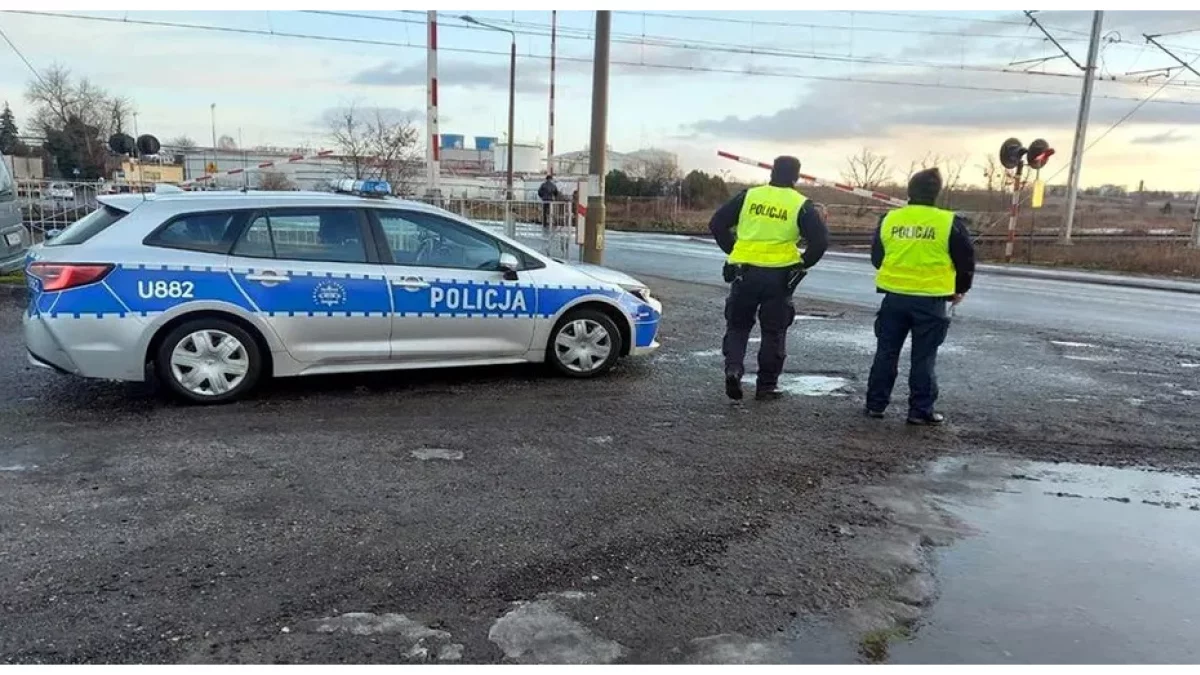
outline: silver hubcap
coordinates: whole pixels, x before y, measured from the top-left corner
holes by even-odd
[[[236,337],[219,330],[201,330],[184,337],[174,348],[170,363],[173,376],[182,387],[194,394],[205,396],[216,396],[234,389],[245,379],[249,365],[248,356],[243,344]]]
[[[612,341],[608,330],[598,322],[588,319],[580,319],[563,324],[555,340],[556,355],[560,362],[568,369],[574,372],[583,373],[594,371],[606,361],[612,349]]]

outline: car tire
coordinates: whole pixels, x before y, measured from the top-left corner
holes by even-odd
[[[551,333],[547,346],[546,359],[558,373],[575,378],[587,378],[599,376],[610,370],[621,355],[623,347],[621,333],[612,319],[604,313],[593,309],[581,309],[568,312],[555,326]]]
[[[174,397],[194,404],[217,404],[231,402],[242,398],[256,386],[262,372],[263,358],[258,343],[249,332],[233,322],[217,318],[203,318],[184,322],[170,331],[161,342],[155,355],[155,364],[159,381]]]

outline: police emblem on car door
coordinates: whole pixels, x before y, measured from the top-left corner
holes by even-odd
[[[298,361],[311,363],[382,362],[390,358],[391,304],[387,282],[366,233],[366,220],[359,209],[327,208],[276,208],[256,213],[235,246],[230,259],[235,278],[266,321],[273,326],[291,355]]]

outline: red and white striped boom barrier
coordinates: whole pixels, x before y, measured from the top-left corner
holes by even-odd
[[[272,161],[260,163],[253,167],[244,167],[217,173],[205,174],[187,181],[180,183],[181,186],[193,184],[211,180],[219,176],[226,176],[235,175],[252,171],[260,171],[271,168],[280,164],[288,164],[300,161],[327,157],[334,154],[335,150],[324,150],[312,155],[307,156],[300,154],[296,154],[290,155],[287,159],[280,162],[276,161]]]
[[[802,173],[798,175],[803,182],[830,188],[853,195],[886,203],[893,206],[901,207],[907,205],[907,201],[892,196],[884,193],[826,180]],[[721,157],[745,164],[769,170],[773,168],[771,164],[717,150],[717,154]]]

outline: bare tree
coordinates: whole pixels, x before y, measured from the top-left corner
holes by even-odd
[[[280,172],[262,172],[259,178],[258,185],[258,189],[266,191],[290,191],[296,189],[291,180],[284,174]]]
[[[364,122],[359,114],[355,102],[329,116],[330,138],[342,157],[343,171],[349,177],[357,180],[363,178],[369,156],[369,146]]]
[[[228,135],[223,135],[218,138],[217,145],[218,149],[224,151],[229,151],[236,150],[238,147],[235,139]]]
[[[197,144],[193,139],[186,135],[181,135],[167,140],[163,143],[164,147],[182,150],[191,150],[196,148]]]
[[[966,155],[947,157],[942,163],[943,185],[939,200],[944,208],[951,208],[955,194],[964,187],[963,174],[968,159]]]
[[[994,154],[989,153],[984,163],[975,166],[981,171],[985,186],[990,195],[998,188],[1003,186],[1005,173],[1003,168],[999,164]]]
[[[124,122],[133,112],[132,103],[127,99],[110,95],[106,90],[93,84],[86,78],[75,78],[65,66],[54,64],[42,72],[28,84],[25,97],[35,108],[33,124],[44,133],[63,130],[68,127],[89,130],[80,147],[85,163],[94,166],[102,166],[107,152],[101,139],[124,130]]]
[[[330,115],[328,120],[331,140],[341,156],[344,174],[356,180],[376,178],[388,181],[397,193],[412,192],[419,171],[421,159],[417,146],[419,134],[409,119],[393,119],[381,108],[362,110],[354,103]]]
[[[374,176],[391,184],[394,190],[400,193],[410,192],[420,167],[420,158],[417,148],[418,132],[409,119],[389,120],[381,109],[377,108],[373,111],[373,119],[366,124],[366,136]]]
[[[876,190],[891,179],[893,169],[889,166],[887,157],[876,153],[870,149],[864,147],[858,154],[848,157],[846,167],[841,173],[843,181],[852,185],[870,190]],[[867,200],[859,198],[859,204],[855,214],[860,217],[867,212]]]

